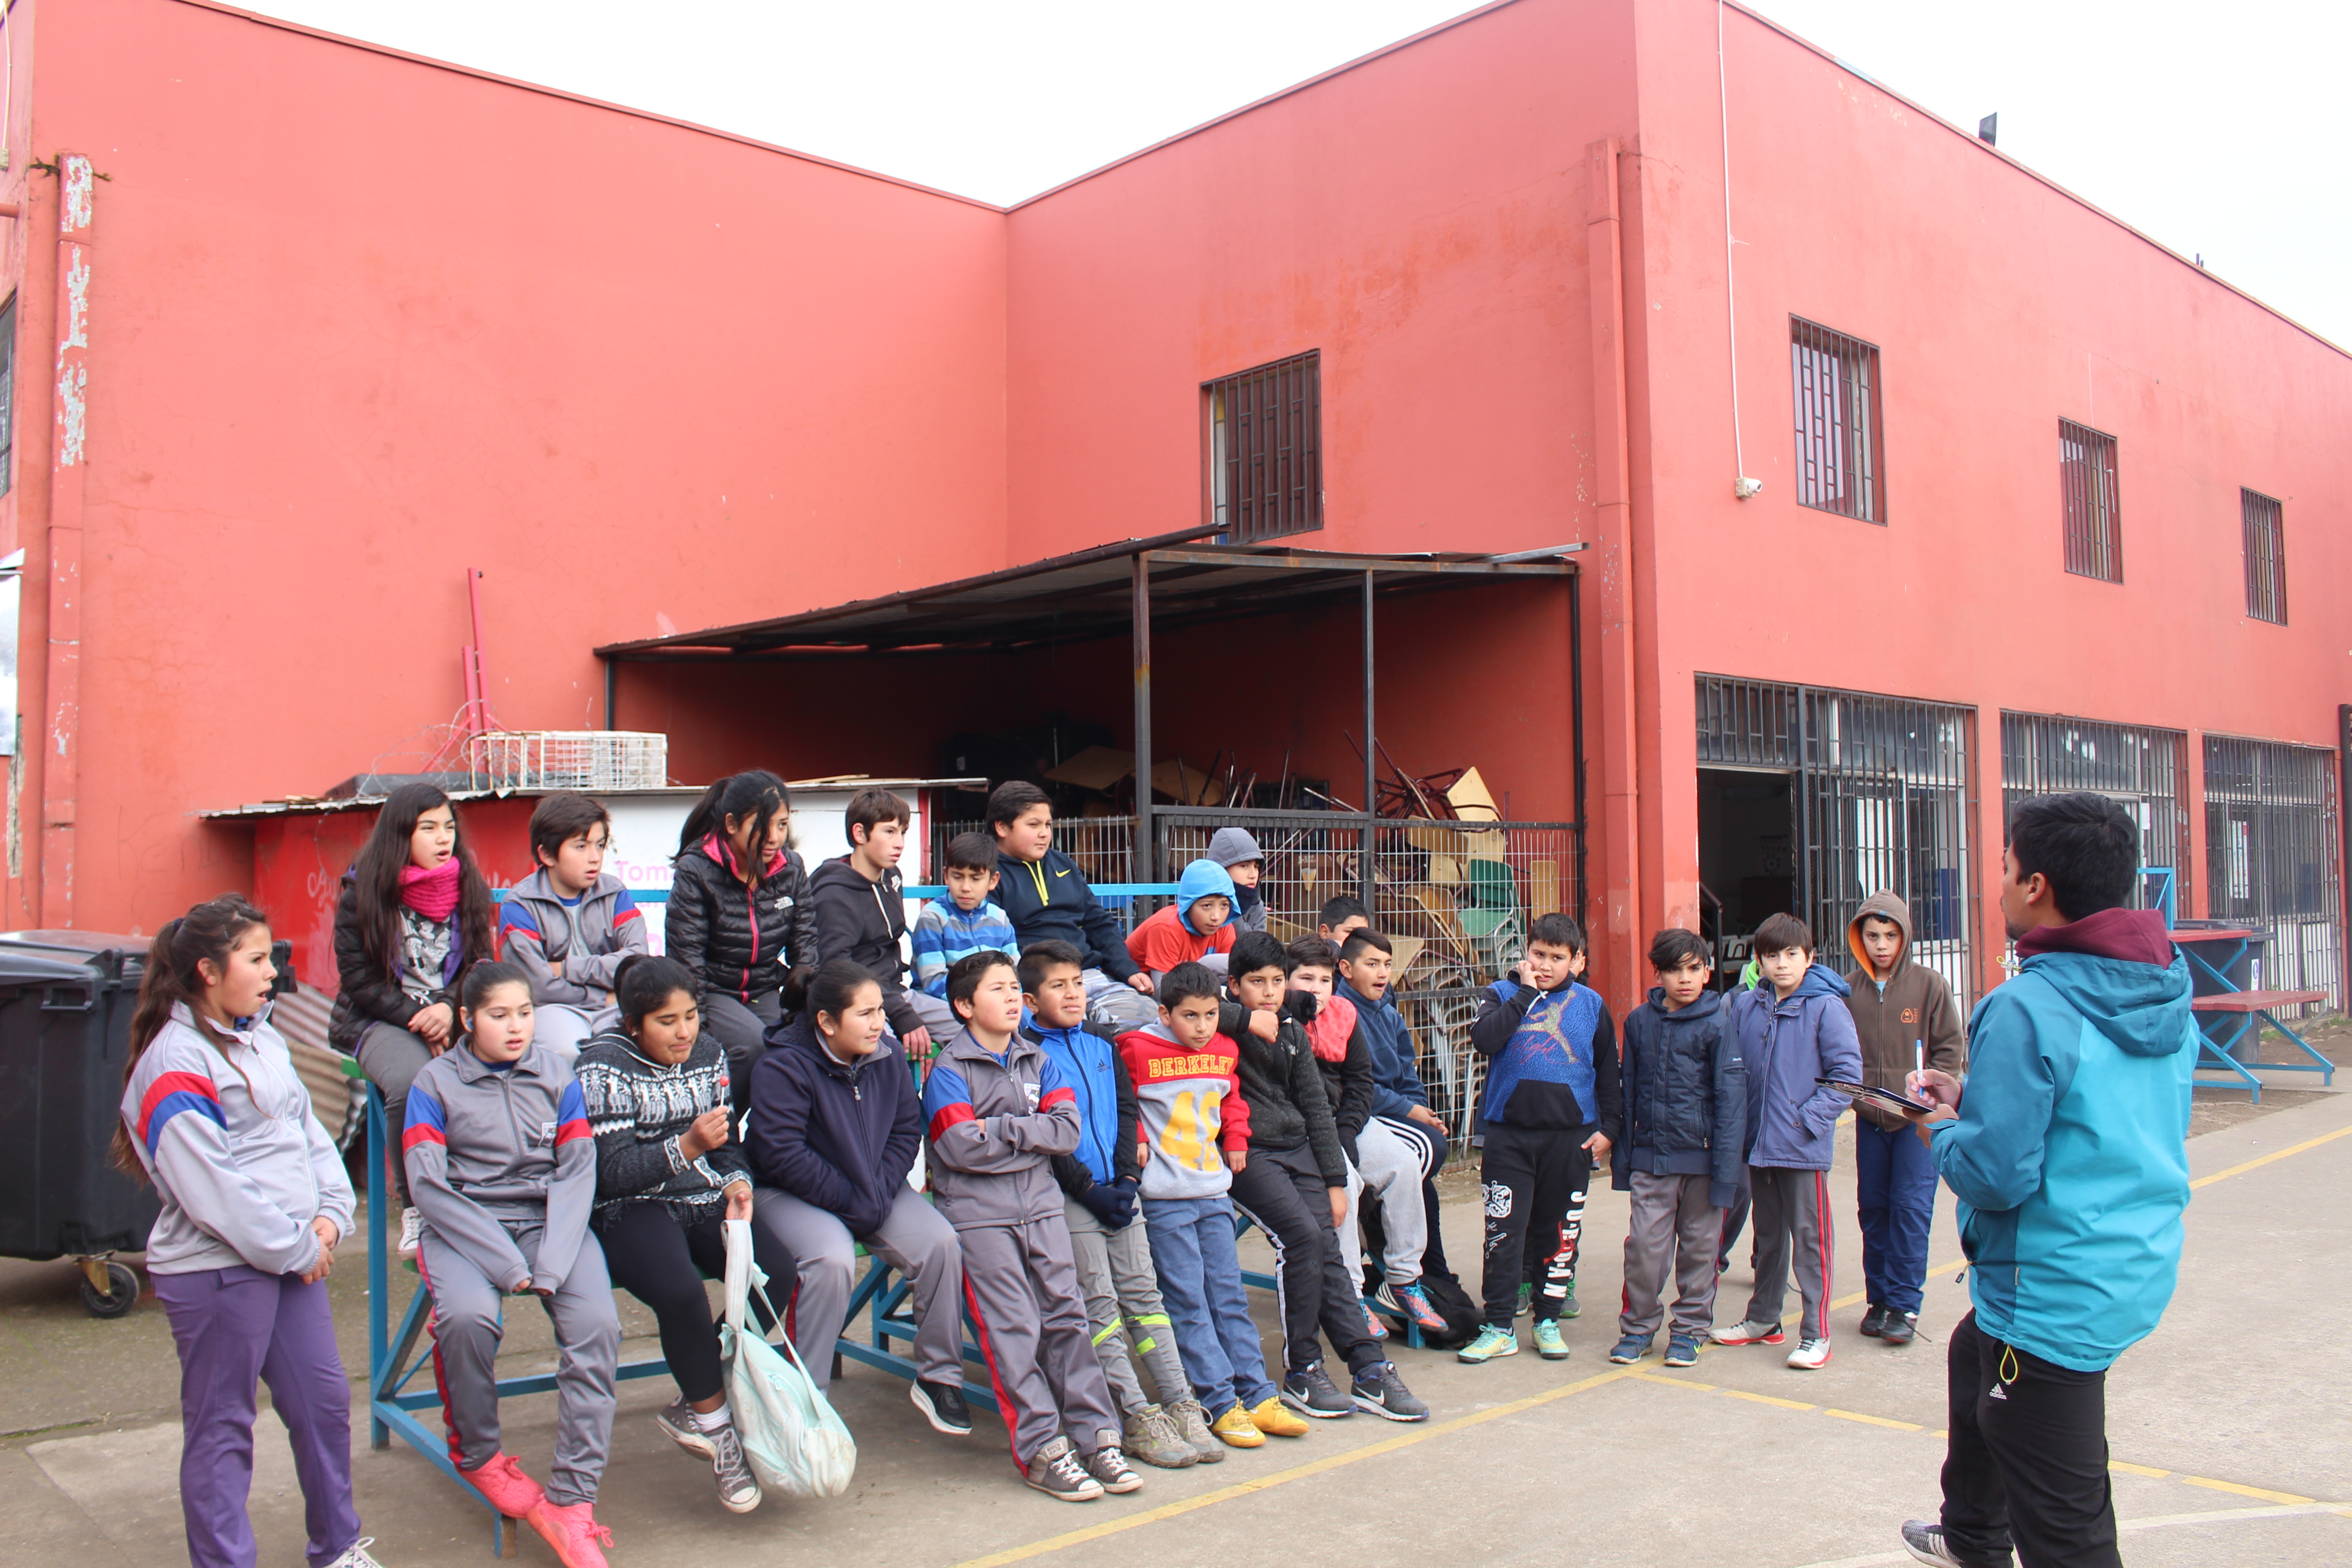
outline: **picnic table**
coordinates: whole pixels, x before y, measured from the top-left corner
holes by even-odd
[[[2317,1072],[2331,1085],[2334,1064],[2277,1015],[2285,1007],[2326,1001],[2326,992],[2316,990],[2242,989],[2228,973],[2255,942],[2268,940],[2268,932],[2247,927],[2213,926],[2170,930],[2167,934],[2184,953],[2194,977],[2200,973],[2221,990],[2192,998],[2192,1011],[2216,1020],[2217,1027],[2210,1032],[2200,1025],[2199,1069],[2220,1068],[2234,1075],[2234,1081],[2204,1080],[2205,1087],[2246,1089],[2252,1101],[2259,1103],[2262,1084],[2238,1053],[2258,1046],[2263,1026],[2267,1024],[2311,1058],[2309,1062],[2258,1063],[2273,1070]]]

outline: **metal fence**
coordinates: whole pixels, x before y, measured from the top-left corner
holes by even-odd
[[[1159,880],[1174,881],[1187,861],[1202,857],[1216,830],[1235,826],[1249,831],[1265,856],[1258,892],[1266,904],[1268,931],[1286,942],[1316,931],[1322,905],[1336,895],[1360,896],[1368,819],[1372,850],[1373,923],[1394,942],[1393,999],[1415,1037],[1418,1068],[1436,1111],[1453,1130],[1456,1157],[1464,1153],[1483,1074],[1467,1033],[1486,988],[1517,962],[1532,919],[1546,913],[1582,914],[1575,824],[1374,819],[1351,813],[1155,807],[1152,816]],[[1091,882],[1136,881],[1131,816],[1057,820],[1055,845],[1076,859]],[[1140,897],[1113,904],[1131,925],[1166,900]],[[941,822],[933,827],[935,858],[950,838],[978,825]]]
[[[2000,715],[2004,822],[2021,800],[2038,795],[2085,791],[2107,795],[2133,813],[2142,834],[2142,866],[2172,869],[2171,910],[2176,919],[2193,909],[2189,814],[2182,788],[2187,770],[2186,736],[2180,731],[2095,722],[2064,717],[2005,711]],[[2135,888],[2135,907],[2151,907],[2162,898],[2161,879],[2143,876]]]
[[[2336,1007],[2345,1006],[2340,833],[2335,754],[2327,749],[2207,735],[2203,743],[2210,916],[2218,920],[2241,921],[2270,932],[2250,988],[2326,991]]]
[[[1972,1001],[1981,989],[1975,950],[1979,897],[1972,849],[1976,797],[1969,756],[1973,745],[1974,709],[1856,692],[1702,675],[1697,678],[1698,764],[1784,771],[1797,785],[1797,910],[1810,924],[1830,963],[1843,962],[1845,927],[1870,893],[1891,890],[1905,899],[1913,916],[1914,958],[1943,973],[1959,995]]]

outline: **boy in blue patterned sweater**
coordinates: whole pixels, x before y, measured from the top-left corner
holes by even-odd
[[[997,951],[1017,962],[1021,952],[1012,922],[1003,909],[990,900],[998,884],[997,847],[992,836],[973,831],[957,836],[946,846],[941,871],[948,896],[928,900],[913,926],[911,947],[916,984],[908,995],[935,1040],[943,1041],[962,1026],[946,1000],[949,971],[959,961],[980,952]]]
[[[1598,993],[1576,982],[1573,971],[1587,944],[1577,922],[1554,912],[1533,921],[1520,968],[1492,986],[1471,1029],[1472,1044],[1488,1061],[1480,1108],[1485,1218],[1483,1290],[1486,1323],[1458,1359],[1475,1363],[1518,1352],[1512,1322],[1532,1228],[1546,1257],[1566,1250],[1564,1226],[1572,1194],[1585,1191],[1595,1164],[1615,1143],[1622,1118],[1614,1022]],[[1563,1299],[1548,1289],[1538,1293],[1532,1308],[1536,1348],[1548,1360],[1569,1355],[1557,1322]]]

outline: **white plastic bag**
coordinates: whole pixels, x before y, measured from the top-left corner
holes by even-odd
[[[850,1432],[810,1378],[787,1336],[781,1355],[758,1331],[748,1311],[751,1291],[767,1281],[753,1261],[749,1220],[723,1221],[726,1251],[725,1312],[719,1333],[727,1391],[737,1433],[761,1485],[801,1497],[834,1497],[845,1491],[853,1477],[857,1454]],[[761,1301],[782,1321],[761,1290]]]

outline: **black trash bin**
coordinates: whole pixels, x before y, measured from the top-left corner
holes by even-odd
[[[128,936],[67,930],[0,932],[0,1256],[38,1260],[72,1257],[83,1269],[83,1305],[100,1318],[128,1313],[140,1293],[137,1275],[109,1254],[143,1249],[161,1205],[152,1189],[112,1164],[110,1144],[118,1123],[131,1021],[148,942]]]

